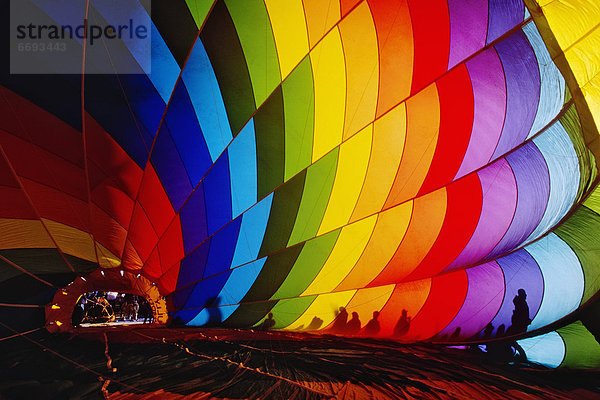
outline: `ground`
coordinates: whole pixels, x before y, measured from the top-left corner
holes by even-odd
[[[482,353],[431,345],[409,345],[365,339],[349,339],[305,334],[212,329],[171,329],[134,326],[81,328],[73,334],[52,335],[41,331],[1,342],[0,399],[208,399],[324,399],[329,398],[352,399],[471,399],[475,398],[512,399],[600,399],[600,371],[549,370],[535,366],[509,366],[494,364]]]

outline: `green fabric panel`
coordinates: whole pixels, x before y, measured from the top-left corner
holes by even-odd
[[[186,0],[187,5],[194,20],[198,29],[200,29],[204,23],[205,20],[215,0]]]
[[[241,45],[235,27],[226,7],[222,1],[218,1],[210,14],[200,35],[201,40],[211,61],[217,80],[219,84],[232,130],[233,136],[237,135],[256,110],[250,77]]]
[[[568,86],[569,85],[565,85],[565,89],[564,104],[567,104],[570,100],[571,102],[572,96],[570,90]]]
[[[302,196],[305,181],[306,171],[304,171],[287,182],[274,193],[274,195],[268,222],[264,237],[258,257],[261,258],[283,249],[287,247],[288,240],[292,231]]]
[[[269,256],[256,280],[248,292],[244,297],[240,303],[263,301],[270,299],[286,279],[290,271],[303,247],[303,243],[293,247],[287,248],[282,251]]]
[[[307,169],[305,190],[302,196],[302,200],[288,245],[292,245],[312,238],[316,235],[326,209],[334,182],[337,166],[339,148],[336,148]]]
[[[600,214],[600,189],[598,186],[588,197],[583,204],[598,214]]]
[[[259,199],[264,197],[273,191],[283,183],[284,169],[284,145],[285,137],[284,128],[283,99],[281,87],[278,87],[273,94],[258,111],[254,117],[257,159],[257,195]]]
[[[317,296],[315,295],[310,296],[279,300],[275,306],[269,311],[273,313],[273,319],[275,320],[275,324],[272,329],[281,329],[287,327],[300,317],[312,303]],[[266,318],[266,316],[254,325],[259,326]]]
[[[577,198],[578,202],[590,188],[590,184],[595,178],[597,174],[595,159],[593,155],[586,146],[584,140],[580,121],[578,115],[574,106],[571,106],[560,119],[560,122],[568,134],[574,146],[576,153],[579,157],[580,171],[580,180]]]
[[[255,104],[260,105],[281,82],[281,78],[274,38],[266,8],[263,0],[224,0],[235,25],[244,53],[251,79],[254,92]]]
[[[566,354],[561,367],[572,368],[595,369],[600,368],[600,345],[593,336],[579,320],[556,331],[564,339],[566,350]]]
[[[600,234],[600,216],[588,208],[582,206],[564,223],[557,228],[554,232],[564,241],[569,245],[578,257],[583,269],[585,284],[584,295],[583,293],[582,304],[587,301],[600,290],[600,248],[597,239]]]
[[[198,35],[198,29],[186,2],[182,0],[153,0],[151,10],[152,20],[181,69],[184,65],[185,61],[194,45]]]
[[[285,116],[285,169],[284,180],[287,180],[311,164],[314,124],[314,88],[312,69],[309,57],[306,57],[282,84]]]
[[[303,291],[309,286],[320,271],[330,254],[338,238],[341,229],[336,230],[308,241],[304,245],[303,249],[291,270],[286,279],[277,292],[273,295],[272,299],[277,299],[300,296]]]
[[[241,304],[232,315],[227,318],[224,322],[224,326],[232,328],[246,328],[255,324],[268,314],[268,313],[276,303],[275,301],[267,301],[265,302],[260,302],[248,304]]]

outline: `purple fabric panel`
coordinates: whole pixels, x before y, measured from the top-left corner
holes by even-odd
[[[488,7],[487,0],[474,0],[470,1],[458,0],[449,0],[448,3],[450,19],[450,51],[448,68],[450,69],[477,51],[485,46],[485,42],[487,31]]]
[[[474,102],[474,118],[473,127],[469,144],[456,178],[464,176],[488,163],[497,145],[504,122],[506,102],[506,86],[502,65],[495,49],[488,49],[466,63],[469,73],[473,88]]]
[[[504,278],[502,270],[494,260],[488,263],[472,268],[466,270],[469,282],[468,291],[463,306],[455,318],[441,333],[441,335],[451,335],[459,327],[461,328],[459,338],[466,339],[480,332],[494,317],[500,308],[504,297]]]
[[[492,158],[496,158],[501,156],[525,141],[532,127],[537,111],[540,93],[540,81],[539,68],[533,49],[522,31],[518,31],[495,46],[503,66],[506,78],[507,94],[506,119],[499,142]]]
[[[499,311],[491,322],[494,327],[494,335],[499,326],[503,324],[507,330],[511,324],[511,319],[514,308],[513,299],[521,288],[525,290],[531,318],[535,316],[541,304],[544,288],[543,278],[539,267],[535,260],[530,254],[523,250],[519,250],[506,256],[496,260],[501,267],[504,273],[504,282],[506,289],[506,293]]]
[[[477,226],[473,235],[462,252],[444,271],[452,270],[478,262],[493,249],[505,234],[513,217],[517,201],[516,182],[512,171],[506,159],[501,159],[478,172],[482,187],[483,197],[482,212]]]
[[[497,39],[510,30],[522,22],[524,18],[524,4],[522,0],[489,0],[489,11],[488,32],[486,44],[488,44]]]
[[[517,183],[518,198],[516,212],[510,227],[506,234],[494,249],[486,258],[491,259],[513,250],[524,242],[540,223],[546,209],[549,197],[550,178],[545,160],[542,154],[534,143],[529,143],[510,154],[506,158],[514,173]]]

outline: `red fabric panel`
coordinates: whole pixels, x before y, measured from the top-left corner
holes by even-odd
[[[129,228],[129,239],[142,260],[146,260],[149,256],[157,242],[158,238],[146,214],[141,206],[137,204],[134,210],[130,227]]]
[[[119,255],[122,253],[127,235],[126,229],[122,226],[111,216],[93,204],[91,205],[93,234],[95,240],[101,244],[115,255]]]
[[[87,190],[84,169],[15,136],[9,134],[0,130],[0,143],[8,159],[18,175],[51,187],[56,188],[60,191],[65,192],[82,200],[87,201]]]
[[[404,338],[408,340],[424,340],[430,338],[443,330],[454,318],[462,306],[468,289],[468,279],[466,271],[463,270],[434,277],[428,299],[420,311],[411,322],[409,333]]]
[[[179,261],[176,265],[169,269],[166,273],[160,280],[158,284],[158,287],[162,295],[163,294],[170,294],[175,290],[177,282],[180,266]]]
[[[414,67],[411,93],[413,94],[423,89],[447,71],[450,45],[450,26],[447,0],[408,0],[412,23],[414,39]]]
[[[10,187],[15,188],[21,188],[11,169],[8,163],[4,157],[0,154],[0,186]]]
[[[340,4],[341,14],[342,18],[360,2],[362,0],[340,0]]]
[[[0,218],[36,219],[38,219],[37,215],[31,207],[28,200],[21,189],[3,186],[0,186]]]
[[[416,269],[405,279],[412,280],[435,276],[439,273],[457,257],[467,244],[475,230],[480,217],[483,198],[481,184],[477,174],[471,174],[447,186],[448,208],[442,228],[437,239],[429,253]]]
[[[2,118],[0,122],[0,128],[29,142],[34,143],[41,148],[83,168],[83,144],[81,132],[50,113],[9,90],[0,87],[0,114]]]
[[[144,264],[143,269],[143,273],[149,280],[155,281],[159,279],[162,273],[161,266],[160,257],[158,247],[156,247],[152,252],[148,259]]]
[[[88,203],[70,196],[63,192],[24,178],[22,178],[23,185],[37,212],[42,217],[68,225],[89,233],[89,214]]]
[[[119,189],[111,185],[111,181],[107,180],[104,184],[95,187],[91,195],[93,203],[117,221],[123,228],[127,228],[129,226],[134,206],[134,201]]]
[[[114,184],[122,190],[130,197],[134,199],[137,194],[143,174],[141,169],[91,116],[86,115],[86,133],[88,164],[88,169],[90,173],[90,184],[92,191],[97,183],[98,176],[93,173],[94,169],[98,168],[103,172],[103,176],[108,176],[115,180]]]
[[[182,233],[181,225],[179,216],[177,216],[158,243],[162,269],[162,273],[164,273],[170,268],[184,257],[184,251]]]
[[[166,230],[175,215],[173,208],[157,175],[151,164],[147,165],[142,182],[139,195],[139,202],[143,207],[147,214],[156,232],[160,236]]]
[[[427,176],[419,192],[420,196],[441,187],[452,181],[459,169],[468,146],[473,125],[474,111],[473,91],[467,67],[462,64],[437,81],[437,86],[440,103],[440,130],[436,150]]]
[[[390,1],[384,0],[368,0],[375,25],[378,40],[380,68],[379,79],[379,91],[377,111],[377,116],[381,115],[393,106],[408,97],[412,68],[413,48],[411,26],[407,0]]]

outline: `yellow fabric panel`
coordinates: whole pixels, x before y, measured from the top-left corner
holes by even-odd
[[[412,216],[413,202],[410,201],[379,214],[374,231],[363,253],[354,267],[348,275],[336,289],[337,291],[359,288],[363,287],[374,279],[383,269],[389,262],[402,240],[408,228]]]
[[[270,20],[275,40],[281,73],[282,79],[285,79],[294,68],[309,51],[308,40],[308,36],[302,0],[288,0],[284,2],[279,0],[264,0]]]
[[[359,133],[345,142],[340,147],[340,152],[336,174],[333,186],[328,204],[318,232],[318,235],[331,231],[347,224],[357,202],[367,170],[370,153],[373,129],[373,125],[370,125]]]
[[[311,53],[310,57],[313,73],[315,96],[315,114],[312,161],[315,161],[340,144],[342,140],[345,106],[346,78],[345,63],[339,30],[335,27],[315,48]]]
[[[418,198],[414,202],[412,217],[408,230],[403,239],[403,240],[393,258],[391,263],[386,269],[393,268],[393,273],[388,275],[384,269],[384,276],[393,276],[393,281],[398,282],[410,274],[417,267],[427,254],[435,242],[442,227],[446,212],[447,206],[447,195],[445,187]]]
[[[365,219],[354,223],[343,228],[333,249],[327,260],[319,273],[314,280],[303,293],[302,296],[330,292],[335,289],[346,276],[350,272],[361,255],[370,238],[376,223],[377,215]]]
[[[407,109],[407,134],[405,148],[396,179],[385,207],[390,207],[415,197],[425,179],[435,152],[439,132],[440,114],[439,101],[436,84],[432,84],[408,100],[406,105]]]
[[[395,285],[387,285],[385,286],[359,289],[346,307],[350,319],[353,312],[357,312],[363,328],[372,318],[373,311],[380,311],[385,305],[394,291]]]
[[[571,46],[600,22],[600,3],[596,0],[555,0],[553,1],[537,1],[543,8],[543,12],[547,19],[558,43],[564,51]]]
[[[103,268],[113,268],[117,267],[121,265],[121,260],[98,242],[96,242],[96,249],[98,257],[99,265]]]
[[[406,135],[406,108],[404,102],[374,122],[374,127],[372,149],[364,185],[356,207],[350,219],[351,222],[380,211],[383,206],[393,184],[403,152]]]
[[[58,247],[63,253],[69,254],[91,262],[97,262],[96,253],[94,243],[90,234],[70,226],[46,219],[42,218],[43,223],[47,228]]]
[[[600,129],[600,74],[587,84],[582,90],[582,92],[585,98],[589,108],[594,118],[594,121],[597,127]]]
[[[308,328],[315,319],[316,318],[320,319],[322,322],[318,329],[322,329],[329,325],[335,318],[339,307],[345,307],[356,292],[356,290],[343,292],[323,294],[318,296],[301,316],[295,321],[284,329],[293,330],[300,330]]]
[[[325,34],[339,21],[341,16],[339,0],[303,0],[304,10],[308,32],[310,47],[313,48],[318,41],[322,39]],[[276,0],[284,3],[288,3],[280,0]]]
[[[600,49],[600,29],[597,29],[576,43],[565,52],[565,56],[580,86],[584,86],[597,75],[600,73],[600,52],[597,50]]]
[[[373,20],[367,2],[363,2],[339,23],[339,28],[343,44],[347,70],[347,87],[345,120],[343,138],[345,140],[362,129],[368,124],[374,120],[377,104],[379,77],[378,52],[377,37]]]
[[[0,219],[0,249],[37,248],[55,248],[55,245],[45,229],[41,221],[37,220],[9,219]]]

